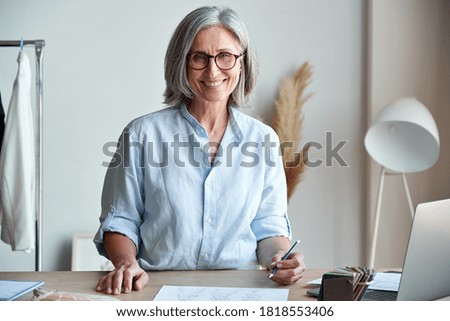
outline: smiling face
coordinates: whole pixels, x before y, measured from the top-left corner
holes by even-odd
[[[230,94],[232,93],[239,81],[242,59],[238,58],[234,67],[229,70],[221,70],[215,63],[213,58],[211,58],[206,68],[202,70],[196,70],[188,65],[188,78],[189,84],[194,92],[194,97],[192,102],[196,104],[224,104],[226,107]],[[194,40],[190,53],[201,53],[212,56],[225,52],[237,55],[241,54],[241,48],[238,41],[232,32],[220,26],[213,26],[199,31]]]

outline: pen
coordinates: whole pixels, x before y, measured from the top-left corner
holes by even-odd
[[[292,251],[295,247],[300,241],[301,240],[298,240],[294,242],[294,243],[291,247],[281,259],[280,262],[286,260],[288,258]],[[269,276],[269,280],[271,278],[277,273],[278,269],[279,268],[275,267]]]

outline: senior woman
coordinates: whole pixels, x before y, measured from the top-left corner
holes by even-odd
[[[101,222],[95,241],[99,252],[113,262],[115,269],[99,279],[97,290],[109,294],[119,294],[142,289],[148,281],[146,270],[240,269],[254,269],[264,267],[271,271],[277,265],[278,271],[271,279],[283,285],[294,283],[301,278],[304,270],[303,255],[298,252],[292,253],[289,258],[279,262],[290,246],[291,231],[287,213],[286,184],[280,155],[278,138],[271,128],[235,108],[244,106],[254,88],[257,76],[257,59],[244,22],[233,10],[227,8],[201,7],[188,14],[175,30],[168,47],[165,60],[165,103],[169,107],[133,120],[121,134],[117,150],[107,171],[103,188]]]

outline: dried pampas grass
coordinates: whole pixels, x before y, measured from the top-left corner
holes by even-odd
[[[278,96],[275,105],[276,110],[272,125],[273,128],[279,136],[280,140],[287,185],[288,200],[289,200],[298,184],[305,169],[309,144],[306,144],[301,151],[297,151],[301,138],[301,133],[303,120],[302,111],[303,105],[313,94],[305,94],[306,87],[310,84],[312,75],[312,67],[305,61],[293,76],[287,78],[282,82]]]

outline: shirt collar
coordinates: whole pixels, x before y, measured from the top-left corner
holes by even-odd
[[[229,121],[229,125],[232,132],[236,141],[236,142],[240,143],[244,138],[244,136],[242,132],[236,119],[236,113],[235,108],[228,106]],[[203,127],[188,111],[186,105],[181,105],[180,111],[182,115],[193,127],[197,132],[204,136],[207,136],[207,132]]]
[[[207,132],[206,131],[203,127],[188,111],[186,105],[182,105],[180,109],[182,115],[200,135],[205,136],[207,136]]]
[[[229,116],[229,123],[232,131],[236,140],[236,142],[240,143],[244,138],[244,136],[236,119],[236,114],[238,113],[235,109],[235,108],[229,106],[228,108]]]

